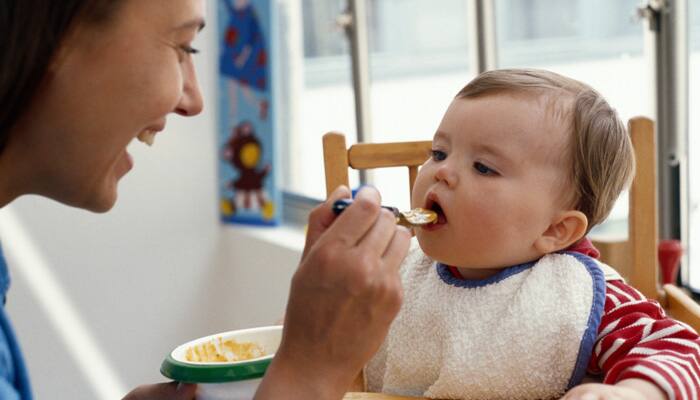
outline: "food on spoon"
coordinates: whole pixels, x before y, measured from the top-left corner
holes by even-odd
[[[407,221],[414,225],[422,225],[435,222],[437,219],[437,214],[435,211],[422,208],[415,208],[408,211],[402,211],[401,213]]]

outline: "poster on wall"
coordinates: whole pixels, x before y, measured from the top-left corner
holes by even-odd
[[[275,225],[279,223],[280,196],[276,180],[275,143],[272,75],[272,65],[270,44],[272,21],[271,6],[274,0],[218,0],[219,50],[219,117],[218,128],[220,206],[221,218],[223,222],[262,225]]]

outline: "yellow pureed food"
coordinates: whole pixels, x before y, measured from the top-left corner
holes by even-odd
[[[256,343],[250,342],[238,342],[232,339],[224,341],[220,336],[207,342],[196,345],[187,349],[185,356],[186,360],[192,362],[229,362],[242,361],[261,357],[265,355],[264,349]]]

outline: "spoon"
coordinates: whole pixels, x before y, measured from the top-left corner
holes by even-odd
[[[423,226],[437,221],[437,213],[431,210],[421,208],[417,208],[407,211],[400,211],[397,207],[383,206],[381,207],[392,212],[396,219],[396,223],[409,228]],[[353,203],[351,199],[341,199],[334,202],[332,209],[335,214],[338,215]]]

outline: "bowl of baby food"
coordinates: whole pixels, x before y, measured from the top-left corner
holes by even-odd
[[[196,339],[178,346],[166,356],[161,366],[161,374],[175,381],[198,384],[197,400],[235,400],[252,399],[259,384],[280,344],[282,333],[282,326],[267,326],[219,333]]]

